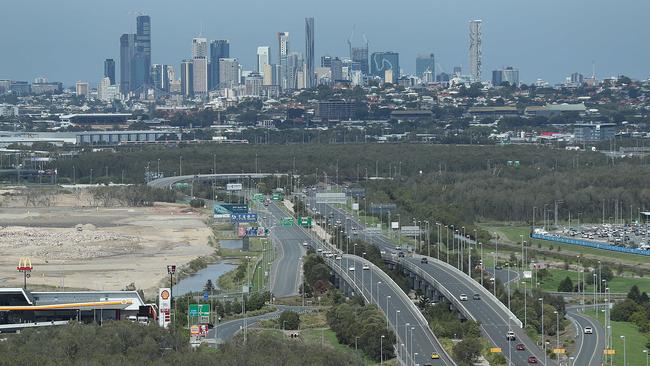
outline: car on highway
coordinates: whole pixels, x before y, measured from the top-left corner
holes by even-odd
[[[395,249],[399,251],[403,248],[401,246],[397,246]]]
[[[459,296],[459,300],[462,301],[466,301],[468,300],[468,296],[465,294],[460,294]]]
[[[339,255],[338,255],[334,258],[337,260],[342,260],[342,257]]]
[[[426,257],[422,257],[424,258],[421,258],[421,264],[426,264],[428,263],[428,259]]]
[[[317,253],[321,253],[324,251],[320,248],[318,248],[317,251]]]
[[[355,271],[355,267],[354,266],[350,266],[352,267],[349,267],[349,271]]]
[[[302,244],[305,248],[306,246],[307,248],[308,244],[307,242],[303,242]]]
[[[431,359],[440,359],[440,355],[436,352],[433,352],[431,356]]]
[[[473,300],[479,300],[481,299],[479,294],[477,293],[473,295]]]
[[[528,359],[528,363],[531,364],[537,364],[538,362],[537,358],[534,356],[529,356]]]
[[[591,327],[585,327],[584,330],[584,334],[593,334],[593,328]]]
[[[516,336],[514,332],[510,330],[511,331],[508,331],[506,335],[506,339],[509,341],[513,341],[516,340]]]
[[[402,258],[406,256],[405,255],[404,252],[399,251],[401,252],[398,253],[398,257]]]
[[[522,343],[520,343],[516,345],[516,350],[520,351],[524,351],[526,348],[524,344]]]

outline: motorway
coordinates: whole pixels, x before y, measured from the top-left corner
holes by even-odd
[[[576,342],[578,349],[573,366],[581,366],[602,365],[603,353],[601,350],[605,350],[605,330],[599,321],[593,319],[582,314],[581,307],[575,307],[567,307],[567,317],[573,321],[578,338]],[[584,334],[584,327],[592,327],[594,334]]]
[[[307,251],[302,244],[305,241],[301,239],[302,231],[297,226],[284,227],[280,224],[281,218],[291,216],[280,208],[281,203],[273,202],[264,210],[260,211],[261,215],[268,215],[262,221],[267,223],[271,230],[270,238],[277,249],[277,258],[272,264],[270,276],[271,291],[274,297],[279,298],[291,296],[295,296],[299,294],[299,287],[302,280],[302,258]]]
[[[437,281],[453,296],[457,296],[463,293],[468,295],[471,300],[473,294],[481,294],[481,300],[472,300],[464,302],[459,302],[468,314],[479,322],[484,332],[494,345],[501,348],[505,357],[512,360],[513,365],[527,365],[529,355],[534,355],[542,366],[555,364],[548,358],[545,364],[543,353],[517,324],[518,320],[501,304],[499,300],[489,294],[480,284],[461,272],[445,263],[432,258],[428,258],[428,264],[420,264],[420,256],[404,258],[410,265],[420,269]],[[326,204],[317,204],[314,197],[309,197],[310,208],[320,211],[322,216],[333,215],[333,219],[338,220],[345,226],[346,232],[352,232],[352,227],[364,230],[364,226],[353,217],[344,211]],[[382,234],[375,231],[363,230],[363,234],[368,242],[375,244],[382,250],[389,254],[396,254],[394,244]],[[507,330],[513,330],[517,337],[517,342],[508,342],[505,337]],[[526,347],[526,351],[516,351],[514,346],[518,343],[523,343]]]
[[[431,363],[431,355],[434,351],[442,357],[435,363],[445,365],[455,365],[431,331],[426,321],[414,304],[398,286],[381,270],[362,258],[350,255],[344,255],[341,261],[337,262],[334,257],[326,259],[331,267],[348,278],[361,293],[369,303],[373,303],[383,310],[387,317],[388,322],[398,338],[398,353],[404,364],[423,365]],[[328,250],[334,250],[329,246],[325,246],[322,241],[306,230],[296,226],[293,236],[299,243],[306,242],[315,249]],[[364,263],[369,266],[369,270],[361,270]],[[349,271],[349,267],[354,267],[355,271]],[[376,282],[381,282],[378,288]]]
[[[156,188],[171,188],[176,183],[194,180],[233,180],[235,181],[243,179],[260,179],[272,176],[286,176],[286,174],[258,173],[237,173],[235,174],[207,174],[187,175],[183,175],[160,178],[148,182],[147,185]]]

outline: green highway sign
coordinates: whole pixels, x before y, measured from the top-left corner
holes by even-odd
[[[253,199],[254,201],[263,202],[264,200],[264,195],[259,193],[253,195]]]
[[[312,226],[312,218],[310,217],[299,217],[298,220],[299,225],[302,227],[307,228],[311,228]]]
[[[285,217],[281,219],[281,225],[286,227],[290,227],[293,226],[294,221],[292,217]]]
[[[209,316],[210,312],[210,305],[208,304],[190,304],[189,306],[188,315],[191,317],[202,317]]]
[[[280,201],[284,199],[284,194],[275,192],[277,193],[275,193],[272,194],[272,200],[276,201]]]

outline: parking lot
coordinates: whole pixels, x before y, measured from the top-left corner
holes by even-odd
[[[650,250],[650,243],[649,239],[650,231],[650,224],[623,224],[616,225],[612,224],[598,225],[591,224],[589,225],[573,226],[569,228],[565,228],[550,233],[551,234],[598,242],[604,242],[613,245],[630,248],[637,248],[646,250]]]

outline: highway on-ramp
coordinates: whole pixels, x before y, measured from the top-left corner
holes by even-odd
[[[603,353],[605,347],[605,330],[600,322],[584,315],[581,310],[581,307],[576,306],[574,307],[567,307],[567,317],[572,320],[576,329],[576,338],[577,352],[573,366],[583,366],[602,365]],[[585,335],[584,330],[587,327],[591,327],[594,333]]]

